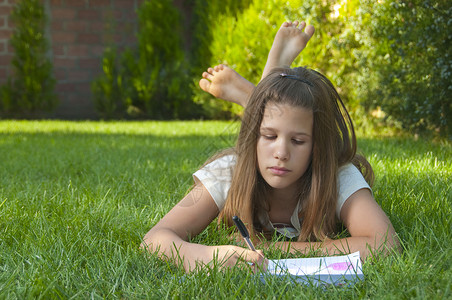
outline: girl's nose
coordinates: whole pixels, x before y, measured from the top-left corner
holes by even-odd
[[[284,161],[288,160],[289,158],[289,152],[285,143],[281,142],[280,145],[277,146],[274,153],[274,158]]]

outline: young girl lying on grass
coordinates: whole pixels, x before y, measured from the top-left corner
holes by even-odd
[[[142,246],[146,250],[155,251],[177,263],[182,263],[186,271],[194,270],[198,264],[204,265],[216,259],[225,267],[233,266],[240,262],[247,262],[259,268],[266,265],[262,250],[254,251],[234,245],[207,246],[188,242],[189,238],[201,233],[215,218],[233,227],[232,217],[237,214],[244,222],[257,243],[257,248],[279,247],[285,251],[297,253],[307,253],[314,249],[326,255],[342,254],[359,251],[363,260],[374,251],[387,252],[398,245],[396,234],[388,218],[373,198],[368,182],[372,183],[373,173],[367,161],[356,153],[356,140],[352,123],[341,99],[330,81],[318,72],[305,68],[287,68],[301,51],[314,33],[314,28],[298,22],[286,22],[280,28],[270,51],[261,82],[256,87],[233,70],[222,65],[207,70],[200,82],[201,88],[217,97],[246,106],[237,143],[234,149],[228,149],[208,161],[201,169],[194,173],[195,184],[192,190],[145,235]],[[344,224],[351,236],[340,239],[333,239],[338,220]],[[275,243],[265,242],[275,234],[284,235],[288,240]]]

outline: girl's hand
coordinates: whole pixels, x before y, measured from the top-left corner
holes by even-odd
[[[222,246],[212,246],[212,259],[217,261],[222,269],[227,268],[231,268],[237,265],[237,266],[245,268],[251,268],[255,273],[259,271],[265,271],[268,264],[268,260],[263,256],[263,252],[260,250],[254,251],[240,247],[231,245],[226,245]]]

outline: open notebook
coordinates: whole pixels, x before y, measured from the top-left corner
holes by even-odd
[[[327,285],[331,284],[338,285],[349,285],[364,278],[362,271],[362,266],[359,251],[348,255],[324,257],[269,260],[267,271],[261,274],[263,282],[269,276],[289,276],[297,282],[301,283],[317,285]]]

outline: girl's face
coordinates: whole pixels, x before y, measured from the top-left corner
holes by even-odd
[[[313,141],[312,135],[313,129],[313,111],[303,108],[289,105],[268,103],[266,106],[263,119],[260,128],[260,134],[257,144],[257,153],[258,165],[260,173],[266,182],[272,187],[276,189],[286,189],[290,191],[295,188],[297,180],[304,174],[310,164]]]

